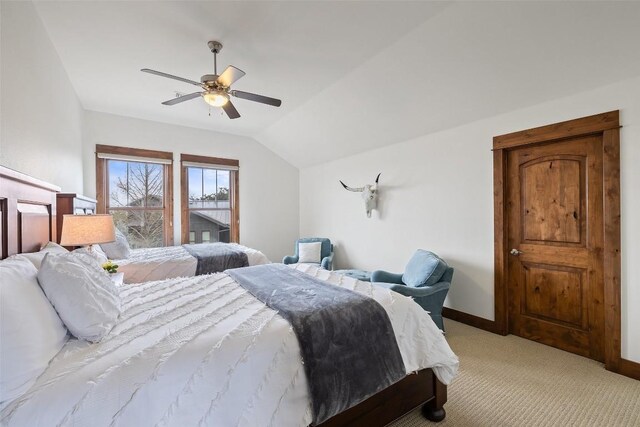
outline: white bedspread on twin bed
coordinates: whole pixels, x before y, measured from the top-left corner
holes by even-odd
[[[124,283],[136,283],[180,277],[190,277],[196,275],[197,259],[189,254],[182,246],[170,246],[167,247],[132,249],[129,258],[113,261],[119,266],[118,271],[124,274]],[[247,253],[249,265],[257,265],[269,263],[268,258],[260,251],[237,244],[228,244]]]
[[[122,287],[123,312],[117,326],[101,343],[93,345],[73,339],[69,341],[32,388],[0,413],[0,423],[12,426],[60,425],[65,426],[268,426],[305,426],[312,422],[306,380],[298,343],[292,328],[282,317],[249,294],[223,272],[218,274],[151,282],[132,287]],[[410,299],[386,289],[301,263],[294,267],[316,277],[373,297],[384,307],[390,317],[407,372],[432,367],[442,382],[449,383],[457,371],[458,361],[429,315]]]

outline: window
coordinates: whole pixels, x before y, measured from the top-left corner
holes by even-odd
[[[112,214],[115,225],[126,237],[133,248],[166,246],[173,244],[172,219],[172,153],[148,150],[96,145],[96,169],[98,212]]]
[[[195,231],[190,231],[189,234],[189,242],[190,244],[194,244],[196,240],[196,235]]]
[[[195,243],[224,242],[238,242],[239,238],[238,203],[238,169],[239,162],[235,160],[181,154],[182,174],[181,188],[182,198],[182,242],[195,240]],[[192,239],[191,231],[195,235]]]

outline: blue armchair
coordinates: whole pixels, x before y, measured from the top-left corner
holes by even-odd
[[[333,253],[333,246],[329,238],[301,238],[296,241],[294,251],[295,255],[291,256],[285,256],[283,259],[283,264],[293,264],[298,262],[299,258],[299,252],[298,247],[299,243],[306,243],[321,242],[321,259],[320,266],[327,270],[332,270]]]
[[[385,287],[406,296],[410,297],[424,309],[429,312],[433,320],[440,329],[444,331],[442,312],[444,301],[450,287],[453,275],[454,269],[436,255],[431,252],[419,249],[410,260],[402,274],[395,274],[380,270],[374,271],[371,276],[371,281],[380,286]]]

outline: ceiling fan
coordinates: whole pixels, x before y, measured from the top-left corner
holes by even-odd
[[[198,86],[204,90],[180,96],[161,103],[164,105],[173,105],[193,99],[201,96],[206,103],[214,107],[221,107],[230,119],[235,119],[240,117],[240,115],[230,100],[230,96],[261,103],[277,107],[281,106],[281,100],[252,93],[241,91],[231,89],[231,85],[245,75],[246,73],[230,64],[219,76],[217,73],[217,55],[223,47],[221,43],[216,41],[208,41],[208,47],[214,55],[214,74],[206,74],[201,77],[200,82],[145,68],[140,71],[180,81]]]

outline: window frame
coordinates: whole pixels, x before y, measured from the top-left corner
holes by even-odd
[[[231,215],[230,228],[230,242],[239,244],[239,161],[235,159],[231,159],[185,154],[181,154],[181,181],[180,185],[181,197],[181,239],[183,244],[189,243],[189,213],[188,174],[188,166],[184,163],[201,163],[204,167],[209,166],[215,170],[217,165],[221,170],[225,167],[230,168],[230,187],[229,191]]]
[[[97,204],[96,209],[99,214],[107,214],[109,209],[108,202],[109,198],[108,191],[108,176],[107,159],[99,157],[99,154],[127,156],[133,158],[129,161],[145,162],[145,159],[157,159],[170,162],[162,164],[163,168],[163,179],[164,183],[163,194],[163,208],[118,207],[113,209],[126,211],[143,210],[153,210],[162,211],[164,220],[163,227],[163,242],[164,246],[172,246],[174,242],[173,217],[173,153],[171,152],[96,144],[96,194]],[[135,158],[141,158],[137,161]]]

